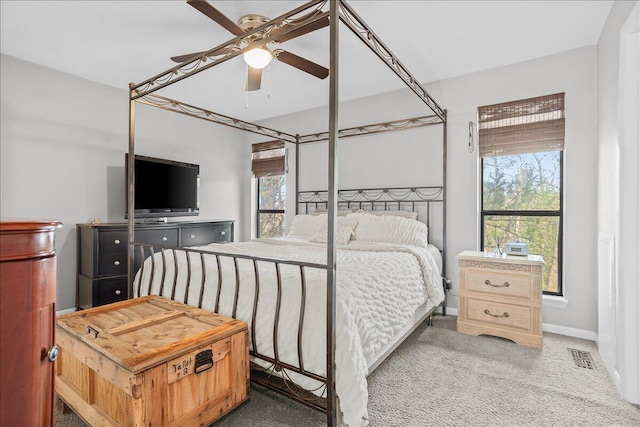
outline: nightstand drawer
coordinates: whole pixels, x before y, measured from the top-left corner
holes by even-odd
[[[466,277],[463,282],[467,291],[486,293],[528,299],[533,297],[530,277],[529,273],[521,273],[509,272],[498,270],[469,268],[465,271]]]
[[[491,326],[493,325],[498,326],[502,329],[509,329],[530,332],[532,331],[532,307],[516,305],[464,298],[462,301],[465,305],[464,310],[467,322]]]

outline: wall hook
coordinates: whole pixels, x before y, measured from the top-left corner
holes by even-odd
[[[469,133],[468,148],[468,152],[471,153],[474,151],[474,125],[475,125],[473,121],[470,121],[468,126],[469,128]]]

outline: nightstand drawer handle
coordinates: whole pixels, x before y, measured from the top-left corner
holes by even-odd
[[[115,295],[120,295],[121,294],[121,290],[115,290]]]
[[[121,265],[120,264],[120,261],[116,260],[115,262],[114,260],[114,265],[117,266]]]
[[[115,245],[118,245],[122,242],[118,239],[115,239],[114,242]]]
[[[221,231],[221,233],[220,234],[224,236],[225,234],[226,236],[226,231]]]
[[[490,280],[486,279],[484,283],[487,285],[494,287],[500,288],[501,287],[508,287],[510,286],[509,282],[504,282],[504,284],[502,285],[498,285],[492,284]]]
[[[192,238],[192,239],[196,237],[193,233],[192,235],[191,233],[190,238]]]
[[[487,309],[485,309],[484,312],[486,314],[496,318],[507,318],[509,317],[509,313],[506,312],[502,315],[497,315],[493,314]]]
[[[162,241],[167,241],[168,239],[168,238],[163,236],[162,239]]]

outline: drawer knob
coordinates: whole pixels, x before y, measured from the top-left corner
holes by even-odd
[[[510,286],[509,282],[504,282],[504,284],[500,285],[496,285],[491,283],[491,281],[487,279],[484,283],[487,285],[498,288],[503,287],[508,287]]]
[[[226,235],[226,231],[221,231],[221,235],[224,235],[222,236]]]
[[[114,265],[117,266],[121,265],[120,264],[120,261],[116,260],[115,262],[114,260]]]
[[[509,313],[505,312],[501,315],[497,315],[493,314],[487,309],[485,309],[484,312],[487,315],[489,315],[496,318],[507,318],[509,317]]]
[[[168,239],[168,238],[163,236],[162,239],[162,241],[167,241]]]
[[[50,362],[54,362],[57,358],[59,354],[59,348],[57,345],[53,345],[49,350],[47,353],[47,358]]]
[[[119,290],[115,290],[115,295],[120,295],[121,294],[121,290],[117,289]]]
[[[115,239],[114,242],[115,245],[118,245],[122,242],[118,239]]]
[[[193,233],[192,235],[191,233],[190,238],[192,238],[192,239],[196,237]]]

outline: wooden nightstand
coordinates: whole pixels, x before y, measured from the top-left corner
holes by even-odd
[[[523,345],[542,348],[542,291],[541,286],[543,259],[539,255],[517,256],[496,255],[492,253],[471,251],[464,251],[456,257],[458,261],[460,290],[459,295],[457,328],[458,332],[474,335],[486,334],[506,338]]]

